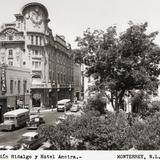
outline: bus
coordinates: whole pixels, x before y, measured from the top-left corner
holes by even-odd
[[[26,125],[29,120],[29,110],[27,109],[18,109],[11,111],[7,112],[3,115],[4,119],[4,122],[0,124],[0,130],[14,130],[14,129],[22,127]]]
[[[57,111],[63,111],[64,112],[70,109],[72,105],[72,103],[70,99],[63,99],[59,101],[58,100],[57,107]]]

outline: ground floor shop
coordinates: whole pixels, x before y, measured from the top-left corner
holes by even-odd
[[[69,90],[68,88],[64,88],[56,89],[58,88],[42,89],[38,89],[34,88],[34,90],[33,88],[31,92],[32,94],[32,107],[50,108],[52,107],[55,108],[57,103],[57,101],[61,100],[62,99],[69,99],[73,100],[73,89]]]
[[[33,88],[35,89],[31,89],[32,96],[31,94],[32,98],[32,107],[41,107],[42,108],[49,107],[49,89],[41,88],[37,88],[39,89]]]
[[[3,121],[3,115],[7,110],[7,98],[0,98],[0,123],[4,122]]]

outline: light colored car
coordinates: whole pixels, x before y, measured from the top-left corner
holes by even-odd
[[[17,143],[20,144],[22,149],[25,150],[34,150],[41,146],[43,143],[44,141],[45,143],[45,139],[44,137],[40,137],[40,135],[36,132],[27,132],[23,134],[21,138]]]
[[[72,103],[70,99],[63,99],[57,102],[57,110],[58,112],[61,111],[65,112],[66,111],[70,109],[72,105]]]
[[[70,109],[71,112],[75,112],[79,111],[79,104],[78,103],[74,103]]]

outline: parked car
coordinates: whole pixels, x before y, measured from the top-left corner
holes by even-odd
[[[64,99],[59,101],[58,100],[57,107],[57,111],[59,112],[60,111],[64,111],[62,112],[69,110],[71,108],[72,104],[71,100],[69,99]]]
[[[45,143],[45,139],[44,137],[40,137],[40,135],[36,132],[27,132],[23,134],[21,138],[17,143],[18,144],[20,144],[22,149],[25,150],[34,150],[41,146],[43,143],[44,141]]]
[[[30,119],[28,123],[27,121],[27,129],[37,129],[40,125],[45,123],[44,118],[43,116],[39,115],[30,115]]]
[[[79,104],[78,103],[74,103],[70,109],[71,112],[75,112],[79,111]]]

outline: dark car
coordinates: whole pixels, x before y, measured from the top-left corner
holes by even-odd
[[[36,132],[28,132],[24,134],[23,134],[21,138],[17,143],[18,144],[22,145],[21,146],[21,149],[24,150],[34,150],[40,147],[43,143],[44,141],[45,143],[45,139],[44,137],[40,137],[38,133]]]
[[[31,115],[30,118],[30,120],[27,124],[27,129],[37,129],[40,125],[45,123],[44,118],[43,116],[39,115]]]

